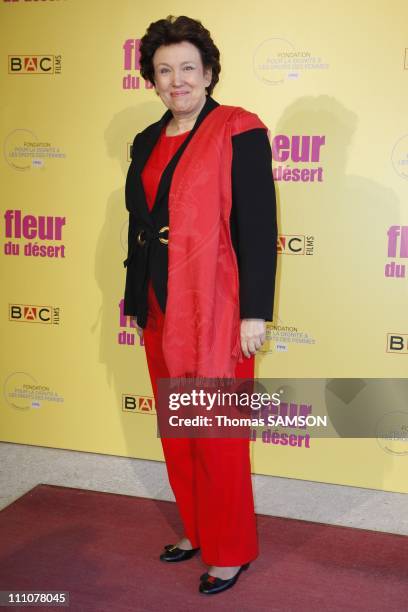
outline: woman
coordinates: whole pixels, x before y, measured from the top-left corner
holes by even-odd
[[[143,335],[150,377],[157,406],[157,379],[188,376],[227,378],[254,378],[254,356],[265,340],[266,320],[272,321],[276,264],[276,205],[267,128],[255,114],[238,107],[221,105],[210,97],[220,73],[219,51],[201,22],[184,16],[176,18],[170,16],[151,24],[141,41],[140,54],[141,75],[151,83],[167,109],[161,119],[135,136],[126,184],[126,206],[129,212],[128,250],[124,313],[135,318],[139,334]],[[184,535],[175,545],[166,545],[160,559],[166,562],[178,562],[189,559],[201,550],[202,559],[210,568],[200,578],[199,591],[205,594],[218,593],[233,586],[241,573],[259,555],[252,490],[248,439],[209,439],[161,438],[169,479],[183,523]]]

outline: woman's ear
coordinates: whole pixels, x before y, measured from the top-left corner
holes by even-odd
[[[204,77],[208,82],[208,87],[211,83],[212,77],[212,67],[209,67],[205,69],[204,73]]]

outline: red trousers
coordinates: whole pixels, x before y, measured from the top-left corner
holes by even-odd
[[[251,477],[249,449],[249,439],[233,438],[224,439],[216,438],[161,438],[169,481],[175,497],[184,528],[184,535],[190,540],[193,547],[200,547],[202,559],[206,565],[225,566],[238,566],[255,559],[258,555],[258,543]],[[157,406],[157,379],[169,377],[162,351],[162,335],[164,318],[150,282],[148,294],[148,315],[147,324],[144,330],[144,340],[147,362],[152,386]],[[254,378],[254,355],[237,364],[235,374],[236,378]]]

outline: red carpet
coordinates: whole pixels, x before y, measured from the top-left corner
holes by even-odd
[[[61,590],[70,592],[70,608],[64,608],[74,612],[117,612],[219,610],[224,612],[259,611],[300,612],[333,611],[400,612],[408,609],[408,537],[371,531],[258,515],[258,529],[261,545],[261,555],[241,577],[234,588],[218,595],[206,596],[198,593],[198,577],[205,569],[199,557],[179,564],[166,564],[157,560],[163,545],[177,540],[180,530],[175,503],[48,485],[39,485],[0,512],[0,590]],[[14,610],[48,610],[52,608],[42,607],[13,607]]]

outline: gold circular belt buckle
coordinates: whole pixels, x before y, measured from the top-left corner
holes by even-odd
[[[144,232],[144,230],[141,230],[137,235],[137,241],[140,246],[142,246],[146,243],[146,239],[143,239],[142,236]]]
[[[166,232],[164,231],[169,231],[169,226],[163,226],[159,231],[158,233],[160,234]],[[159,241],[163,243],[164,244],[168,244],[168,238],[165,238],[159,237]]]

